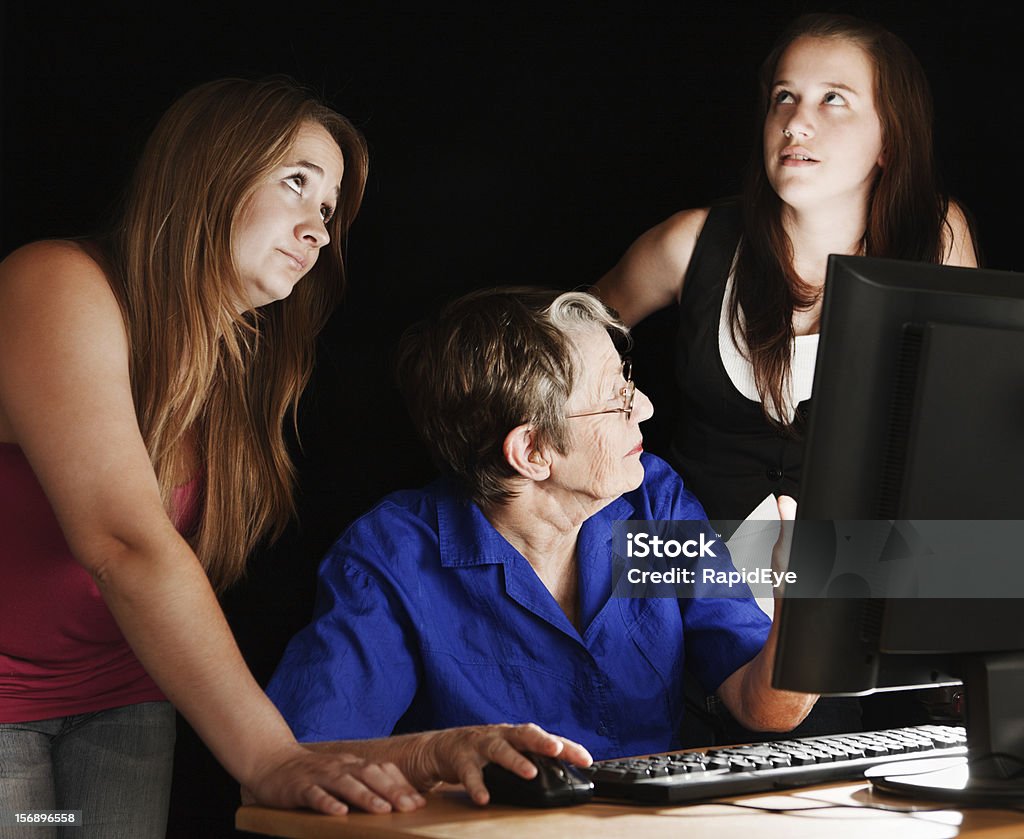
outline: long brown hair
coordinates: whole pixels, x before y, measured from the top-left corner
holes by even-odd
[[[943,254],[943,230],[949,201],[940,188],[934,162],[932,132],[932,103],[925,71],[907,45],[895,35],[876,24],[846,15],[824,13],[799,16],[782,34],[760,68],[759,85],[762,118],[767,110],[777,67],[785,50],[800,37],[832,38],[850,42],[864,50],[875,66],[875,104],[882,126],[882,154],[885,162],[870,192],[862,253],[871,256],[940,262]],[[737,255],[734,292],[729,309],[731,328],[746,341],[765,416],[771,423],[792,429],[785,420],[793,337],[793,310],[812,306],[818,292],[801,280],[794,269],[792,244],[782,224],[782,202],[772,187],[765,172],[762,121],[758,123],[757,140],[747,171],[743,199],[744,233]],[[783,421],[774,419],[770,407]]]
[[[190,541],[217,591],[241,577],[249,553],[264,536],[278,537],[294,512],[292,493],[295,477],[284,436],[285,417],[295,423],[298,400],[312,372],[315,337],[342,296],[345,278],[342,243],[360,205],[367,175],[367,149],[357,128],[288,78],[259,80],[225,79],[195,87],[170,106],[149,138],[126,196],[123,212],[107,243],[112,285],[123,312],[130,348],[130,374],[139,424],[157,476],[165,506],[170,509],[174,486],[193,455],[203,476],[201,518]],[[336,211],[327,225],[331,243],[321,249],[315,266],[285,300],[241,314],[235,301],[246,299],[230,250],[234,223],[261,181],[284,161],[300,127],[309,121],[323,126],[339,144],[345,169]]]

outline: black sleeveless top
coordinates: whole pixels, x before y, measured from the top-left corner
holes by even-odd
[[[797,496],[803,457],[803,436],[800,431],[810,407],[810,399],[797,405],[796,436],[778,431],[765,419],[760,402],[750,400],[737,390],[725,369],[719,349],[719,325],[728,277],[742,232],[741,207],[735,202],[713,205],[697,241],[682,290],[675,367],[680,399],[669,458],[699,499],[711,519],[743,519],[770,493]]]

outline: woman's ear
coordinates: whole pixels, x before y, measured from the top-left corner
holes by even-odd
[[[550,474],[550,459],[535,444],[535,430],[528,424],[523,424],[514,428],[507,434],[503,444],[503,453],[506,460],[513,469],[524,478],[536,481],[546,480]]]

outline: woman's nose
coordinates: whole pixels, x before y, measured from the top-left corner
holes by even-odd
[[[300,224],[296,231],[297,237],[309,246],[319,249],[330,242],[330,236],[323,220],[320,216],[318,210],[317,217],[304,220]]]
[[[654,408],[653,403],[647,395],[641,390],[638,387],[635,391],[633,409],[631,419],[635,420],[638,424],[651,418],[654,413]]]

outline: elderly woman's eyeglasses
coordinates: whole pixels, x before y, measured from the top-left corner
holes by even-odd
[[[622,406],[603,410],[566,415],[566,418],[573,418],[615,413],[622,413],[627,421],[631,418],[635,397],[635,384],[632,378],[632,366],[631,359],[625,358],[622,365],[622,376],[625,381],[625,385],[620,392],[623,402]]]

